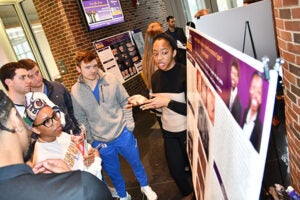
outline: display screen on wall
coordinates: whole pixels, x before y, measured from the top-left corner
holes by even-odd
[[[80,6],[83,12],[85,20],[89,30],[93,30],[97,29],[124,22],[124,17],[121,6],[119,0],[79,0]]]

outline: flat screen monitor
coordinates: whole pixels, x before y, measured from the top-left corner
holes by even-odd
[[[120,23],[124,22],[124,17],[120,2],[119,0],[79,0],[79,3],[81,8],[84,15],[84,18],[89,30],[93,30],[101,28]]]

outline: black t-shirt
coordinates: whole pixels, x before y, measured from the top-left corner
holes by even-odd
[[[3,200],[47,200],[51,200],[55,199],[60,200],[112,200],[111,194],[105,184],[93,175],[87,172],[77,170],[58,174],[41,174],[35,175],[30,167],[24,164],[18,164],[16,165],[12,165],[0,168],[0,199]]]

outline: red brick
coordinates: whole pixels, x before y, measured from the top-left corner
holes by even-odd
[[[296,19],[299,18],[300,18],[300,8],[299,7],[291,9],[292,14],[292,18]]]
[[[300,160],[300,141],[298,138],[294,140],[294,143],[293,148],[294,148],[297,155],[296,155],[298,160]]]
[[[274,19],[278,18],[279,16],[279,9],[274,9],[273,11]]]
[[[274,0],[272,1],[275,8],[283,6],[282,5],[282,0]]]
[[[286,51],[282,51],[282,54],[281,54],[284,58],[286,61],[294,63],[296,59],[296,55],[292,53]]]
[[[283,30],[281,31],[280,32],[280,38],[285,41],[292,41],[292,37],[291,32],[288,32]]]
[[[297,6],[298,4],[298,0],[283,0],[282,2],[283,4],[281,5],[286,6]]]
[[[290,112],[292,111],[292,105],[295,103],[293,102],[292,101],[286,94],[285,96],[285,107],[286,115],[287,115],[291,116]],[[292,118],[291,119],[292,121]]]
[[[279,9],[279,18],[284,19],[291,19],[291,10],[287,8],[288,9]]]
[[[278,29],[284,29],[284,20],[283,20],[279,18],[278,17],[275,21],[276,27]]]
[[[298,56],[296,56],[296,60],[295,63],[296,65],[300,65],[300,55]]]
[[[297,113],[294,112],[294,110],[289,110],[289,114],[293,120],[294,121],[296,121],[297,122],[299,118],[298,117]],[[293,104],[295,103],[294,101]]]
[[[293,84],[296,85],[297,81],[296,80],[296,76],[288,71],[286,70],[284,73],[284,80],[285,78],[288,82]]]
[[[292,53],[299,54],[300,54],[300,45],[299,44],[297,45],[298,44],[288,43],[287,46],[287,50]]]
[[[285,28],[286,30],[295,31],[299,31],[300,29],[300,21],[285,21],[284,24],[285,24]]]
[[[300,44],[300,34],[298,33],[293,33],[293,38],[294,38],[293,42],[297,44]]]
[[[280,38],[278,38],[277,42],[278,40],[278,45],[279,49],[281,49],[286,50],[287,46],[286,48],[286,41]]]
[[[289,70],[289,63],[285,61],[284,62],[282,65],[283,73],[288,70]]]

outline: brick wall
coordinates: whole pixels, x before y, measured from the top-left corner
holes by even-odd
[[[151,21],[156,20],[162,22],[166,28],[165,20],[166,14],[166,9],[165,4],[162,0],[140,1],[140,7],[134,7],[131,0],[120,0],[125,18],[125,22],[120,24],[115,25],[93,31],[89,31],[85,25],[83,17],[77,0],[59,0],[47,1],[33,0],[35,6],[47,38],[51,48],[52,53],[56,62],[64,61],[67,68],[68,73],[62,76],[62,81],[69,90],[76,81],[78,76],[73,59],[76,51],[81,50],[93,50],[92,42],[99,39],[107,37],[130,30],[141,29],[144,34],[146,28]],[[144,85],[140,83],[142,77],[138,76],[130,80],[125,87],[131,93],[136,89],[140,89],[144,91]],[[138,88],[132,88],[137,83],[141,86]]]
[[[285,91],[284,90],[285,98],[285,106],[286,126],[288,142],[290,165],[291,184],[295,189],[296,191],[300,193],[300,97],[300,27],[300,4],[299,0],[273,0],[274,16],[280,57],[284,59],[285,61],[283,68]]]

